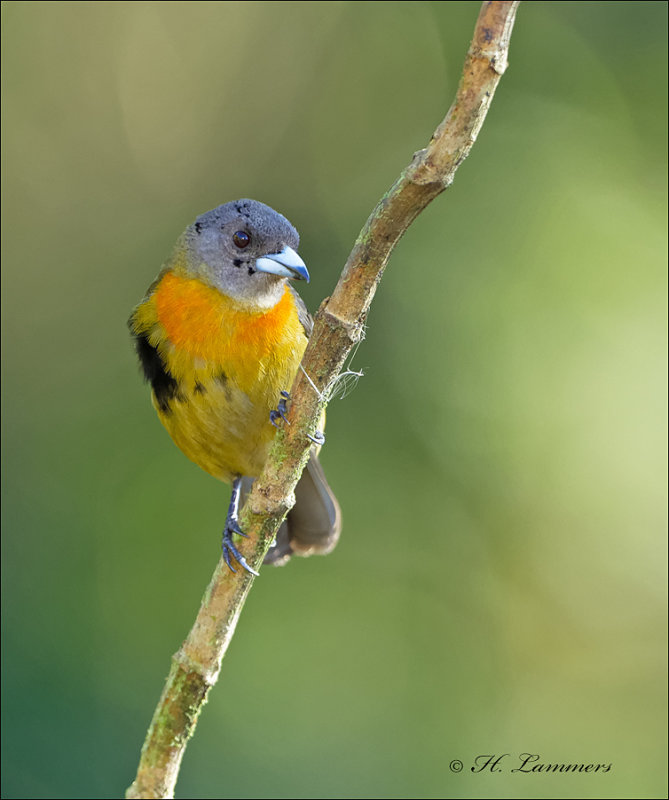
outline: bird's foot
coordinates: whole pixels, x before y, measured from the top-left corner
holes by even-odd
[[[325,442],[325,434],[321,431],[316,430],[313,435],[309,434],[306,434],[308,439],[313,443],[321,447]]]
[[[281,419],[287,424],[291,424],[285,416],[287,409],[287,401],[290,400],[290,396],[288,392],[282,391],[280,400],[276,410],[271,410],[269,415],[271,424],[278,428],[278,420]],[[322,446],[325,441],[325,437],[324,433],[320,431],[316,431],[313,435],[306,433],[307,437],[310,441],[318,446]]]
[[[233,572],[237,571],[233,566],[231,562],[231,557],[249,573],[257,576],[260,574],[252,568],[247,562],[233,541],[233,535],[239,535],[243,537],[248,538],[239,525],[238,518],[239,501],[241,484],[241,478],[236,478],[233,483],[232,492],[228,513],[222,539],[222,555],[229,569]]]
[[[281,391],[281,397],[276,410],[271,410],[269,415],[271,424],[278,428],[278,420],[283,419],[286,424],[290,424],[285,415],[287,408],[287,402],[290,398],[289,392]]]
[[[246,537],[248,536],[241,530],[237,521],[232,519],[228,518],[223,534],[222,541],[222,549],[223,557],[229,569],[233,572],[237,572],[231,562],[231,557],[248,572],[256,576],[260,575],[247,562],[244,557],[234,543],[232,538],[234,534]]]

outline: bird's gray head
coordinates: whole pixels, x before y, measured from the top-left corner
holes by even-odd
[[[253,307],[268,308],[274,306],[282,296],[287,278],[309,280],[309,274],[304,263],[296,252],[300,236],[287,219],[266,205],[254,200],[243,199],[225,204],[201,215],[186,229],[184,241],[189,271],[243,305]]]

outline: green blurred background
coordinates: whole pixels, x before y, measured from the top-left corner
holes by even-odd
[[[263,571],[248,600],[221,675],[185,756],[178,797],[659,797],[665,795],[665,287],[666,3],[529,2],[521,6],[505,74],[479,140],[448,191],[420,217],[396,249],[370,315],[367,336],[352,364],[366,373],[350,396],[331,404],[324,464],[344,511],[344,536],[334,554]],[[477,2],[5,3],[3,9],[4,141],[3,387],[4,515],[4,797],[119,797],[134,775],[141,743],[172,655],[188,629],[217,559],[228,490],[197,469],[175,448],[155,417],[124,323],[183,229],[200,212],[245,195],[279,208],[297,227],[313,283],[301,290],[312,310],[331,291],[355,237],[374,203],[439,123],[452,99],[479,7]],[[545,761],[612,763],[610,773],[581,775],[471,774],[469,767],[477,754],[536,753]],[[466,764],[461,775],[448,770],[456,757]]]

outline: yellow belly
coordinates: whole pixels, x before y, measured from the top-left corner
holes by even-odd
[[[163,412],[154,398],[154,405],[161,421],[178,447],[193,461],[210,474],[228,483],[237,475],[257,476],[263,465],[276,430],[269,421],[270,410],[276,407],[280,398],[273,390],[272,384],[266,384],[264,393],[259,385],[251,397],[235,385],[234,377],[230,376],[225,382],[215,379],[198,382],[198,388],[177,396],[167,412]],[[283,385],[290,387],[290,380],[287,376]]]

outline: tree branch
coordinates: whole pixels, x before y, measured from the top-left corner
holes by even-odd
[[[353,346],[362,338],[366,315],[393,248],[415,218],[438,195],[451,184],[457,168],[468,155],[484,121],[495,90],[507,64],[508,48],[518,2],[492,2],[482,5],[455,99],[427,147],[419,152],[374,209],[358,237],[331,298],[322,303],[299,371],[293,385],[287,425],[277,433],[271,454],[241,513],[241,525],[251,538],[240,547],[249,563],[258,570],[283,518],[294,503],[294,490],[308,458],[310,443],[306,435],[315,433],[330,390]],[[241,610],[254,578],[244,570],[232,574],[222,560],[216,568],[191,631],[176,655],[142,749],[137,778],[125,794],[129,798],[172,798],[183,753],[210,688],[216,683],[224,654],[234,632]]]

